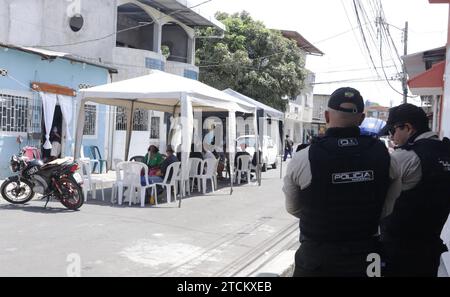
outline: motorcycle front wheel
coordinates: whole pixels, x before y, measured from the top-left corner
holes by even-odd
[[[10,203],[15,204],[24,204],[31,200],[34,196],[34,191],[33,191],[31,182],[25,179],[20,180],[20,185],[17,179],[9,179],[4,182],[1,186],[1,195],[4,199]]]
[[[62,178],[57,182],[63,194],[58,194],[61,203],[67,208],[71,210],[77,210],[83,205],[84,201],[83,193],[81,187],[74,181],[68,178]]]

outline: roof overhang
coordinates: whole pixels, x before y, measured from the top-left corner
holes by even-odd
[[[45,49],[41,48],[25,47],[2,43],[0,43],[0,47],[18,50],[24,52],[33,54],[41,56],[43,59],[50,60],[60,58],[76,62],[83,63],[94,66],[106,69],[111,73],[118,73],[117,69],[110,67],[99,62],[94,62],[91,60],[86,59],[82,57],[76,57],[71,54],[62,52],[58,52]]]
[[[178,20],[184,24],[191,27],[196,26],[213,26],[222,31],[226,31],[225,25],[220,22],[212,16],[202,12],[200,8],[194,6],[199,5],[200,7],[199,3],[187,0],[140,0],[138,1],[159,10],[163,13],[169,15],[174,18]]]
[[[437,3],[446,4],[444,3],[450,4],[450,0],[429,0],[429,3]]]
[[[280,30],[283,36],[287,38],[291,39],[297,42],[297,46],[303,50],[307,53],[313,55],[323,56],[325,54],[321,51],[311,43],[299,33],[295,31],[285,30]]]
[[[445,67],[446,61],[442,61],[432,66],[433,67],[408,80],[408,85],[412,93],[416,95],[442,95],[444,86],[444,77]]]
[[[426,62],[434,63],[445,60],[446,50],[446,46],[436,48],[427,50],[411,54],[402,57],[406,68],[407,73],[410,78],[414,77],[427,70]]]

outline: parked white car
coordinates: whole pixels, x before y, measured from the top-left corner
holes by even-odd
[[[262,171],[266,171],[268,165],[270,165],[273,169],[277,168],[278,162],[277,158],[278,154],[278,149],[273,140],[270,136],[264,136],[261,149],[262,153],[261,159],[262,161]],[[245,150],[253,157],[255,153],[255,135],[244,135],[237,138],[236,143],[237,141],[237,152],[242,152],[245,144],[247,146]]]

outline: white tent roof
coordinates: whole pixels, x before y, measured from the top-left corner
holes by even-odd
[[[142,108],[168,112],[173,112],[175,107],[180,107],[180,100],[183,95],[190,96],[193,108],[200,107],[205,111],[218,110],[239,111],[249,113],[253,113],[257,106],[229,95],[198,81],[156,70],[152,70],[150,74],[139,77],[82,90],[80,92],[84,101],[95,102],[110,105],[130,107],[132,101],[134,104],[134,108]]]
[[[242,100],[251,104],[257,106],[258,109],[261,109],[265,111],[265,113],[271,117],[278,119],[283,119],[284,117],[284,113],[280,111],[262,103],[244,95],[240,93],[229,88],[223,91],[224,92],[238,99]]]

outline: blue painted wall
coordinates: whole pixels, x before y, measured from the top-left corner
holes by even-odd
[[[0,93],[2,89],[12,90],[31,91],[30,86],[32,81],[62,85],[73,89],[78,90],[80,84],[87,84],[93,86],[104,84],[108,82],[109,73],[107,69],[78,62],[75,62],[60,58],[53,60],[43,60],[41,56],[12,49],[0,48],[0,68],[7,69],[9,75],[14,78],[0,76]],[[18,145],[16,142],[16,136],[11,136],[5,135],[0,132],[0,180],[11,174],[8,165],[9,157],[13,154],[18,152]],[[83,140],[83,145],[97,145],[104,155],[104,148],[105,138],[107,134],[106,119],[108,110],[106,106],[100,105],[97,109],[97,138],[86,137]],[[71,147],[73,142],[66,141],[66,155],[71,155]],[[72,136],[74,139],[75,126],[76,118],[71,129]],[[38,96],[35,92],[32,99],[35,100]],[[31,145],[37,145],[30,142]]]

